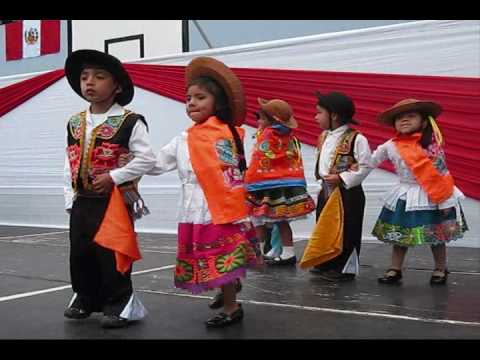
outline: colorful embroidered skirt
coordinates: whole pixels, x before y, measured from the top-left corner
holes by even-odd
[[[178,224],[178,243],[177,260],[175,272],[175,287],[186,289],[194,294],[213,289],[229,283],[240,277],[245,277],[247,267],[256,265],[256,256],[254,250],[256,239],[256,234],[253,226],[249,223],[216,225],[212,224],[203,224],[182,223]]]
[[[303,186],[295,186],[291,187],[284,187],[247,192],[247,204],[249,207],[249,214],[253,217],[252,222],[256,225],[262,225],[268,222],[290,221],[305,218],[307,214],[315,210],[316,206],[314,201]]]
[[[431,245],[436,246],[463,237],[463,233],[468,229],[462,209],[459,206],[460,212],[460,219],[457,219],[457,209],[453,208],[445,215],[439,210],[405,211],[405,200],[398,200],[395,211],[392,211],[384,207],[383,208],[372,232],[380,241],[406,247],[422,245]]]

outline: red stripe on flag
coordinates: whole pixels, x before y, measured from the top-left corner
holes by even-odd
[[[41,52],[40,50],[41,55],[56,53],[60,51],[60,20],[42,20],[41,23]]]
[[[6,61],[13,60],[17,60],[22,58],[23,54],[23,44],[22,40],[23,22],[21,21],[17,21],[15,22],[6,24],[5,29]]]

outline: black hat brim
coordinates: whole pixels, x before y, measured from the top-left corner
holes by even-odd
[[[116,95],[115,101],[123,107],[132,101],[134,94],[134,85],[128,73],[118,59],[111,55],[95,50],[86,50],[78,50],[70,54],[66,60],[65,65],[65,75],[72,89],[80,96],[84,98],[81,92],[80,81],[80,75],[84,67],[84,64],[95,65],[100,67],[110,72],[122,88],[122,92]]]

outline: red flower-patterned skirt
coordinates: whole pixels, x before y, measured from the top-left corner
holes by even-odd
[[[186,289],[194,294],[213,289],[232,282],[237,278],[245,277],[247,268],[256,264],[256,257],[254,249],[256,239],[255,230],[249,222],[234,224],[224,224],[220,225],[206,224],[178,223],[178,242],[177,259],[175,271],[175,287]]]

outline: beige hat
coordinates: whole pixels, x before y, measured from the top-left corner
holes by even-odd
[[[378,120],[383,123],[393,125],[395,117],[400,114],[405,112],[414,111],[419,111],[426,114],[436,117],[441,114],[442,110],[441,106],[431,101],[424,101],[413,99],[405,99],[400,101],[380,114],[378,117]]]
[[[244,122],[246,114],[245,97],[241,82],[231,69],[221,62],[211,57],[197,57],[190,62],[186,68],[185,73],[187,85],[194,79],[203,76],[213,78],[224,90],[227,96],[230,109],[232,114],[232,118],[236,126],[241,126]]]
[[[261,98],[256,98],[259,104],[262,111],[263,111],[277,121],[290,128],[297,128],[298,124],[296,120],[293,116],[293,111],[290,105],[286,102],[282,100],[278,99],[268,100]]]

